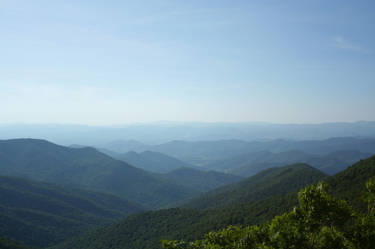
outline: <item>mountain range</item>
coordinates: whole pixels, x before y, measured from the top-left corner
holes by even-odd
[[[160,174],[149,172],[133,166],[123,161],[117,160],[90,147],[71,148],[57,145],[44,140],[30,139],[15,139],[13,140],[0,140],[0,174],[5,175],[21,177],[64,185],[111,193],[153,209],[171,205],[192,197],[206,191],[228,183],[232,183],[242,178],[222,173],[206,172],[198,170],[191,171],[182,170],[189,173],[191,180],[178,170],[170,174]],[[175,169],[181,164],[186,165],[175,159],[152,152],[146,152],[137,157],[142,159],[142,163],[146,162],[149,168],[163,167],[163,162],[170,163],[167,167]],[[189,181],[192,185],[188,186]]]
[[[28,139],[17,139],[13,140],[4,140],[0,141],[0,174],[27,178],[35,180],[55,183],[80,188],[85,188],[114,194],[142,204],[143,205],[150,208],[158,208],[191,197],[197,193],[195,190],[187,188],[175,182],[167,180],[163,177],[159,176],[134,167],[124,162],[112,158],[92,148],[70,148],[54,144],[44,140]]]
[[[160,239],[177,239],[196,240],[205,233],[233,225],[261,224],[280,214],[291,210],[297,203],[296,191],[319,180],[327,182],[331,187],[332,194],[348,201],[357,209],[364,209],[360,194],[364,189],[363,183],[370,177],[375,175],[375,157],[369,157],[373,148],[374,138],[334,138],[322,141],[291,141],[277,140],[262,142],[249,142],[237,140],[198,142],[177,141],[151,147],[167,149],[172,156],[155,151],[120,153],[109,151],[105,154],[92,147],[79,146],[67,147],[54,144],[45,140],[27,139],[0,140],[0,235],[7,237],[0,240],[5,245],[14,244],[15,248],[23,244],[42,247],[51,246],[55,249],[160,248]],[[202,170],[173,156],[181,156],[184,149],[186,157],[195,156],[208,167],[238,174],[238,176],[209,170]],[[129,154],[137,159],[133,163],[113,158],[110,153],[118,155]],[[152,168],[160,173],[146,171],[140,167]],[[354,160],[360,160],[353,166],[346,168]],[[299,145],[302,150],[289,150]],[[324,173],[334,174],[336,170],[341,172],[331,176]],[[181,164],[189,166],[180,168]]]
[[[118,153],[112,152],[108,150],[100,150],[104,153],[109,155],[114,158],[125,162],[138,168],[157,173],[167,173],[173,170],[180,168],[194,168],[198,169],[198,167],[192,165],[167,155],[158,152],[148,151],[139,152],[131,151],[124,153]]]
[[[375,156],[357,163],[346,170],[328,178],[322,173],[316,174],[317,169],[304,165],[288,166],[284,168],[270,169],[231,187],[209,195],[208,201],[203,210],[179,208],[148,212],[130,216],[122,221],[86,234],[79,238],[64,243],[52,248],[57,249],[69,248],[74,249],[90,249],[99,248],[103,249],[116,248],[161,248],[160,239],[178,239],[189,240],[200,239],[205,233],[223,228],[229,225],[247,225],[263,223],[275,216],[291,210],[297,203],[297,196],[296,191],[304,185],[318,180],[323,180],[331,186],[333,196],[347,196],[350,203],[360,209],[367,205],[360,200],[361,193],[365,191],[364,181],[375,175]],[[266,172],[273,172],[270,179],[277,180],[295,171],[296,175],[292,174],[285,189],[284,194],[277,193],[273,196],[272,191],[264,195],[265,199],[257,200],[251,196],[258,196],[256,190],[253,195],[249,193],[256,184],[250,182],[257,181],[262,182],[262,174],[267,178],[270,174]],[[305,169],[317,176],[309,183],[297,181]],[[239,195],[228,202],[229,206],[218,208],[217,204],[227,200],[221,196],[231,196],[239,190]],[[262,184],[259,184],[258,189],[263,191]],[[245,198],[250,197],[244,202],[241,197]],[[295,170],[300,166],[302,171]]]
[[[293,151],[287,151],[276,153],[265,151],[255,152],[244,154],[227,159],[218,161],[205,166],[207,168],[231,173],[236,175],[245,176],[251,176],[265,169],[295,163],[305,163],[323,171],[327,174],[332,175],[341,171],[359,160],[369,158],[373,154],[357,151],[338,151],[332,152],[326,155],[315,155],[300,151],[295,150]]]
[[[291,151],[298,151],[317,156],[322,156],[339,151],[356,151],[371,154],[375,154],[375,138],[367,137],[368,138],[354,137],[338,137],[321,140],[284,140],[280,139],[276,140],[260,141],[228,140],[206,141],[172,141],[156,145],[149,145],[145,150],[161,153],[178,159],[189,164],[203,167],[239,156],[257,152],[268,152],[277,153]],[[123,153],[128,152],[123,150]],[[132,150],[129,146],[128,149]]]
[[[109,126],[64,125],[54,124],[24,124],[0,125],[0,139],[27,138],[36,138],[45,139],[56,143],[65,145],[76,144],[83,144],[98,147],[103,147],[112,141],[127,140],[135,140],[147,144],[161,144],[175,140],[200,141],[238,139],[248,141],[260,141],[280,139],[305,140],[322,140],[334,137],[375,137],[375,122],[369,121],[360,121],[362,122],[343,123],[301,124],[280,124],[253,122],[254,123],[214,123],[180,122],[162,122]]]
[[[5,236],[30,245],[44,247],[49,246],[78,235],[88,230],[106,225],[134,213],[145,210],[142,206],[116,196],[97,192],[58,186],[53,184],[34,181],[21,178],[5,176],[0,176],[0,234]]]

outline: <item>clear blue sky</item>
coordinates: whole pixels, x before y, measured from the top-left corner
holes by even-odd
[[[226,122],[259,121],[279,123],[312,123],[342,121],[375,120],[375,1],[329,0],[257,0],[251,1],[191,0],[187,1],[161,0],[150,1],[90,0],[0,0],[0,123],[71,123],[99,125],[157,121],[161,120],[182,121]]]

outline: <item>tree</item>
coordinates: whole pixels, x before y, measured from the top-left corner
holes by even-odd
[[[345,201],[336,199],[327,194],[326,190],[327,186],[321,183],[304,188],[298,193],[299,205],[292,211],[276,217],[271,221],[261,226],[250,226],[246,227],[232,226],[217,232],[211,232],[205,235],[204,239],[193,242],[175,241],[163,241],[162,244],[165,249],[281,249],[323,249],[327,248],[348,249],[368,249],[375,248],[375,177],[366,182],[368,210],[365,214],[355,212]]]

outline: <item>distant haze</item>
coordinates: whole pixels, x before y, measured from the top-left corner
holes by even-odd
[[[124,146],[124,142],[120,140],[126,140],[125,145],[140,147],[145,147],[141,144],[137,145],[138,141],[150,144],[156,144],[168,142],[174,140],[198,141],[235,139],[249,141],[260,140],[283,139],[292,140],[325,139],[333,137],[375,137],[375,122],[367,122],[366,121],[351,123],[334,123],[312,124],[283,124],[261,123],[181,123],[175,122],[151,123],[117,126],[97,126],[63,125],[29,125],[25,124],[13,125],[0,125],[0,139],[23,138],[35,138],[46,139],[59,144],[68,145],[74,144],[83,145],[103,146],[110,142]]]

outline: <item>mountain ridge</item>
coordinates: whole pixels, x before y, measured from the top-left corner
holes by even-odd
[[[38,246],[47,246],[98,227],[109,224],[128,215],[145,210],[142,206],[116,196],[103,193],[64,187],[49,183],[35,181],[16,177],[4,176],[0,176],[0,218],[1,222],[0,229],[0,233],[8,237],[29,245]]]
[[[43,181],[107,192],[118,195],[150,207],[155,208],[177,202],[196,194],[195,190],[187,188],[159,176],[134,167],[124,162],[117,160],[97,151],[96,149],[88,147],[76,149],[62,146],[51,143],[45,140],[25,139],[17,139],[13,140],[0,140],[0,174],[29,178],[35,180]]]

